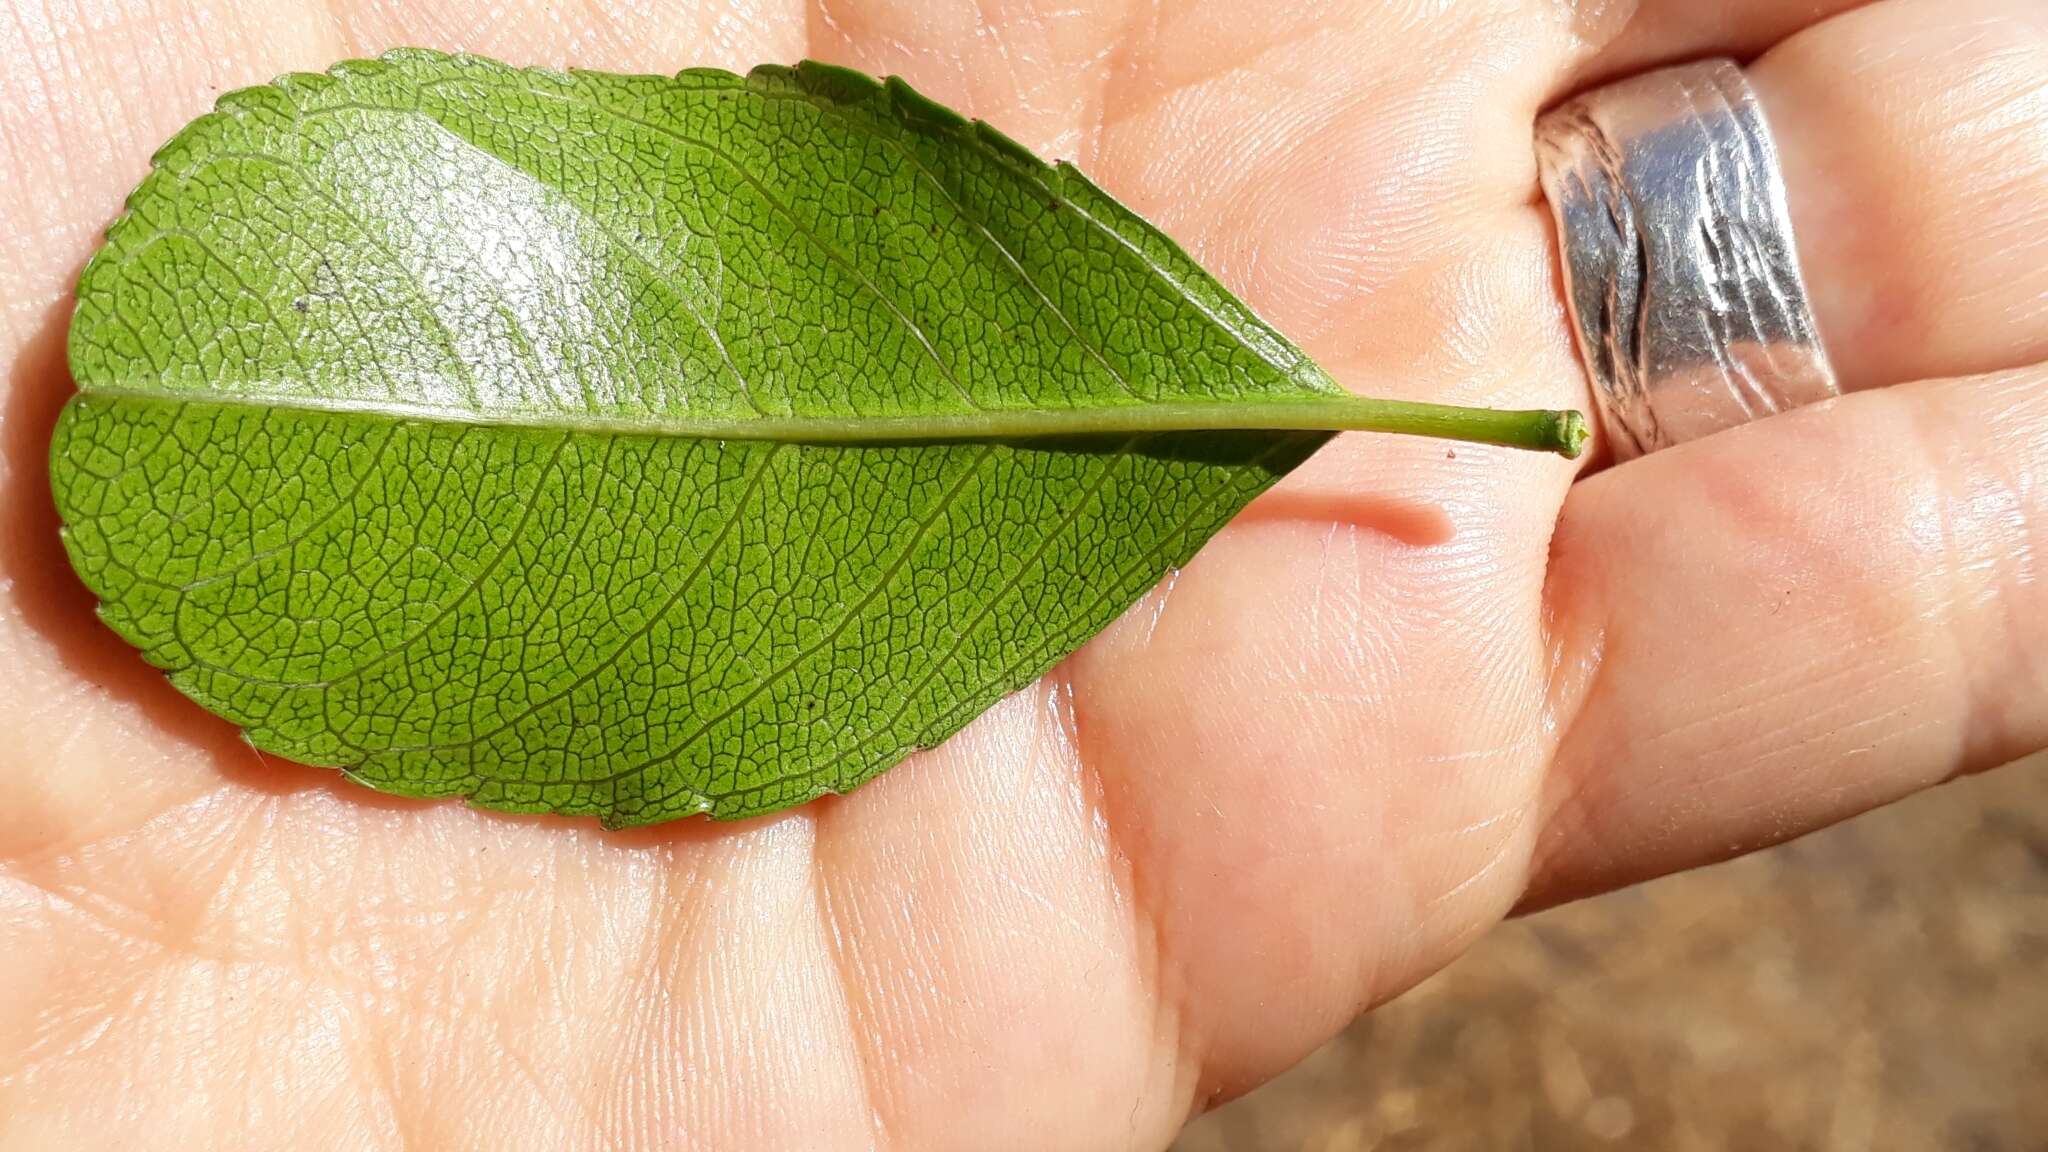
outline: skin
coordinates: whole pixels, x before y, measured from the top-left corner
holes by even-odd
[[[17,0],[0,24],[0,268],[0,732],[0,1148],[1162,1148],[1189,1114],[1276,1074],[1355,1016],[1439,968],[1504,915],[1768,845],[2048,742],[2048,10],[2028,1],[1490,0],[1332,5],[903,0],[450,4],[269,0]],[[813,56],[894,73],[1045,152],[1075,158],[1360,392],[1453,402],[1590,408],[1566,326],[1528,138],[1539,107],[1595,79],[1719,50],[1745,55],[1780,139],[1808,281],[1849,396],[1617,467],[1419,440],[1343,436],[1054,675],[856,794],[740,826],[688,822],[631,833],[388,799],[261,756],[176,694],[95,621],[56,544],[42,453],[68,384],[61,353],[71,279],[157,144],[224,90],[403,43],[637,71]]]

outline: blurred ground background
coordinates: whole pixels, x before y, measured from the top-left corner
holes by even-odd
[[[1499,929],[1447,971],[1358,1023],[1287,1076],[1195,1123],[1175,1152],[1421,1152],[1609,1149],[1858,1152],[2048,1152],[2048,757],[1952,785],[1767,853],[1521,919]]]

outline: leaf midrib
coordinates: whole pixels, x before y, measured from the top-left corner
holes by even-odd
[[[1385,431],[1495,441],[1513,438],[1535,413],[1460,407],[1344,395],[1278,398],[1261,397],[1211,401],[1107,403],[1085,407],[997,409],[924,415],[766,416],[713,417],[649,412],[610,415],[556,411],[499,411],[365,399],[304,395],[201,395],[177,391],[88,384],[80,395],[95,399],[132,399],[180,406],[296,410],[430,423],[514,427],[638,436],[850,445],[1214,431]]]

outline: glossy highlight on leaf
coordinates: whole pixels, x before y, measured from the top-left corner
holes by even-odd
[[[409,50],[230,94],[166,145],[81,279],[69,353],[78,387],[53,440],[52,477],[70,556],[110,623],[191,698],[242,727],[256,747],[393,792],[639,824],[697,813],[743,818],[856,786],[1031,681],[1113,618],[1337,428],[1384,428],[1576,451],[1577,414],[1475,412],[1352,398],[1159,234],[1086,180],[891,80],[818,64],[656,77],[514,68],[479,58]]]

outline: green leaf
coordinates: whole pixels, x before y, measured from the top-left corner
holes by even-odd
[[[243,728],[256,747],[410,796],[461,796],[494,809],[596,814],[610,824],[759,814],[859,784],[1049,669],[1340,427],[1419,431],[1576,451],[1577,414],[1476,412],[1351,398],[1166,239],[1087,181],[892,81],[820,65],[656,77],[509,68],[480,58],[407,51],[231,94],[166,145],[82,278],[69,351],[78,386],[53,441],[53,484],[72,559],[110,623],[189,696]]]

